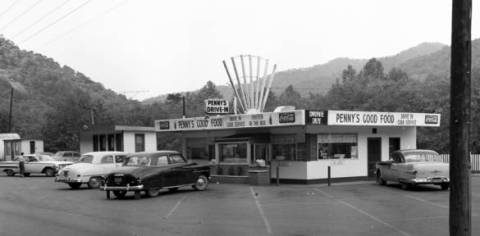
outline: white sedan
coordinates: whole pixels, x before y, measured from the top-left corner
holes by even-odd
[[[126,157],[127,153],[123,152],[90,152],[82,155],[78,162],[59,171],[55,179],[55,182],[60,182],[68,184],[72,189],[78,189],[82,184],[86,184],[90,188],[98,188],[106,176],[107,175],[121,167]]]
[[[377,183],[384,185],[389,181],[400,183],[403,189],[407,189],[419,185],[432,184],[440,186],[444,190],[448,189],[450,183],[449,168],[449,164],[440,162],[439,154],[437,152],[430,150],[411,149],[409,150],[399,150],[392,153],[389,161],[378,162],[376,165],[376,175]]]

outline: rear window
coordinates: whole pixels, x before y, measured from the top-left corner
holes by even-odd
[[[78,162],[83,163],[92,163],[93,159],[93,155],[83,155],[79,160]]]

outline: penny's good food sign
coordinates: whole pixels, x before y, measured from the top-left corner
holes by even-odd
[[[358,126],[427,126],[436,127],[440,126],[440,114],[430,113],[414,113],[392,112],[373,112],[351,111],[332,111],[328,110],[328,125]]]
[[[264,127],[299,125],[305,125],[305,114],[303,110],[294,110],[296,111],[282,112],[271,112],[256,114],[251,114],[229,115],[210,117],[197,117],[181,119],[161,120],[155,121],[155,127],[157,131],[190,130],[201,130],[218,129],[241,128]]]

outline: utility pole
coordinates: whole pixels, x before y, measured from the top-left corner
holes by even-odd
[[[450,179],[451,181],[449,211],[449,227],[451,236],[471,236],[471,195],[470,180],[471,176],[469,148],[470,140],[471,108],[471,30],[472,0],[453,0],[452,11],[451,64],[451,98],[450,105],[451,112],[450,119]]]
[[[9,118],[8,129],[8,133],[11,133],[12,127],[12,117],[13,105],[13,101],[14,89],[15,88],[11,87],[10,99],[9,112]]]

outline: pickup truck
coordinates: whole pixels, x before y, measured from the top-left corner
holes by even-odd
[[[73,164],[73,162],[57,161],[51,157],[47,155],[40,155],[31,154],[23,156],[25,160],[25,171],[24,175],[28,176],[33,173],[38,174],[45,174],[46,176],[53,177],[59,170],[68,165]],[[13,176],[17,173],[20,173],[19,164],[19,160],[13,161],[0,161],[0,171],[5,173],[9,176]]]

